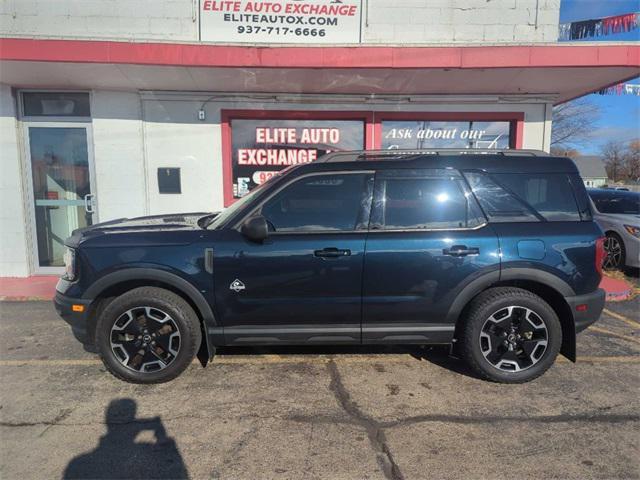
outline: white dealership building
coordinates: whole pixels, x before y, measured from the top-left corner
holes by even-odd
[[[175,212],[220,210],[287,165],[309,161],[326,151],[340,149],[436,148],[508,148],[549,149],[553,105],[639,75],[640,48],[634,43],[557,43],[560,0],[236,0],[66,0],[9,0],[0,3],[0,151],[2,210],[0,217],[0,277],[20,277],[61,272],[63,242],[73,229],[116,218]]]

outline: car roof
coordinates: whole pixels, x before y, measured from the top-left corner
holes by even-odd
[[[335,152],[324,156],[313,162],[295,169],[300,174],[317,171],[345,171],[395,169],[444,169],[449,168],[465,170],[479,170],[498,173],[579,173],[571,158],[565,157],[554,157],[543,152],[514,150],[508,151],[484,151],[444,150],[422,151],[386,150],[388,151],[363,151]]]

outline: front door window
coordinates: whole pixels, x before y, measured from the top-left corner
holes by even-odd
[[[58,267],[63,265],[64,241],[75,229],[85,227],[92,224],[91,179],[89,164],[89,153],[86,127],[52,127],[28,126],[28,143],[33,186],[33,192],[37,246],[38,267]]]

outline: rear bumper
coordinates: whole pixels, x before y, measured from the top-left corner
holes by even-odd
[[[575,333],[579,333],[587,328],[598,320],[603,310],[605,303],[606,292],[602,289],[599,289],[594,292],[589,294],[565,298],[573,313],[575,329]]]
[[[88,309],[92,301],[68,297],[57,291],[53,300],[56,311],[61,318],[70,325],[75,338],[84,344],[90,344],[92,343],[88,333]],[[72,308],[73,305],[84,305],[84,312],[75,312]]]

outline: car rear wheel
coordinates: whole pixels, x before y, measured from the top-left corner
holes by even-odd
[[[604,243],[604,247],[606,254],[603,264],[603,269],[608,270],[618,270],[624,268],[626,257],[626,252],[623,240],[619,235],[613,232],[607,232]]]
[[[140,287],[132,290],[114,299],[99,316],[96,327],[96,342],[103,362],[108,370],[119,379],[134,383],[160,383],[172,380],[185,370],[193,359],[200,345],[201,339],[200,325],[196,314],[187,302],[175,293],[157,287]]]
[[[471,368],[482,378],[503,383],[521,383],[529,381],[541,375],[553,364],[562,344],[562,334],[560,322],[554,310],[540,297],[526,290],[509,287],[501,287],[487,290],[474,299],[469,307],[462,332],[462,345],[465,359]]]

